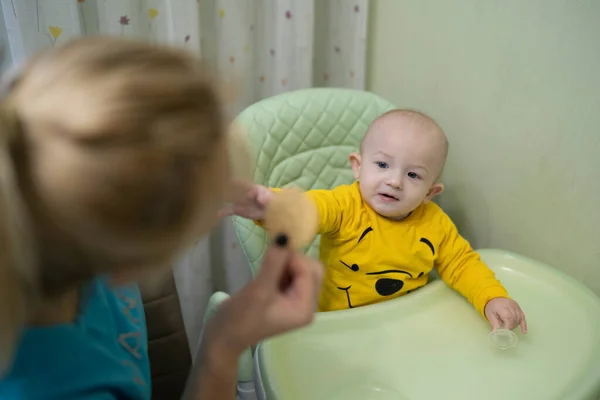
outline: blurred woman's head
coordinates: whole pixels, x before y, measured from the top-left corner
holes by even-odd
[[[99,274],[130,274],[142,270],[168,266],[175,255],[213,226],[217,219],[217,210],[225,199],[231,180],[230,143],[221,102],[212,80],[194,56],[185,52],[117,38],[90,38],[77,40],[63,47],[39,54],[31,60],[0,105],[0,326],[0,349],[15,343],[15,328],[22,324],[33,301],[53,297]]]

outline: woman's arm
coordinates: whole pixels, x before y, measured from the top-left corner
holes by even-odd
[[[237,365],[240,352],[227,345],[226,333],[214,326],[216,321],[211,321],[205,331],[206,335],[202,342],[200,351],[190,374],[183,398],[185,400],[190,400],[235,399],[237,387]]]
[[[236,396],[237,361],[240,355],[245,349],[267,338],[308,324],[313,320],[324,269],[319,262],[288,249],[288,238],[284,235],[278,235],[275,240],[275,245],[267,248],[259,274],[254,280],[233,296],[222,303],[208,322],[198,358],[190,376],[184,397],[185,400],[233,400]]]

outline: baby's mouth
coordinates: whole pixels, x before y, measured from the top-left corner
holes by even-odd
[[[379,196],[389,201],[398,201],[399,199],[391,195],[383,193],[379,193]]]

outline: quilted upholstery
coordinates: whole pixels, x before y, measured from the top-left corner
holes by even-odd
[[[348,159],[349,154],[356,150],[368,126],[377,116],[394,107],[391,103],[372,93],[356,90],[336,88],[311,88],[285,93],[261,101],[250,106],[239,115],[237,120],[247,131],[256,163],[254,181],[272,187],[296,186],[305,189],[323,189],[351,183],[353,178]],[[251,221],[235,217],[234,222],[236,233],[253,272],[256,272],[266,248],[266,233]],[[314,257],[318,255],[319,237],[305,250]]]

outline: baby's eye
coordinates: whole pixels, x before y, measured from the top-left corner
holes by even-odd
[[[414,179],[420,179],[420,176],[417,174],[413,172],[409,172],[408,174],[409,178]]]
[[[386,169],[388,168],[388,164],[384,162],[376,162],[377,166],[382,169]]]

